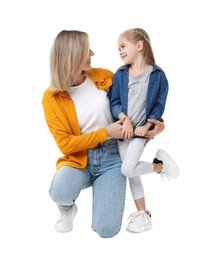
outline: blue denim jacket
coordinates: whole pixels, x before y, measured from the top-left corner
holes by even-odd
[[[168,81],[164,72],[161,68],[156,65],[153,65],[153,69],[150,76],[147,95],[146,106],[146,119],[155,119],[159,120],[161,117],[165,109],[165,105],[168,92]],[[115,74],[113,78],[113,84],[110,89],[109,94],[111,110],[113,117],[117,120],[120,112],[124,112],[127,116],[128,102],[128,90],[129,72],[128,70],[130,66],[126,65],[119,68]],[[144,118],[140,125],[144,124],[146,120]]]

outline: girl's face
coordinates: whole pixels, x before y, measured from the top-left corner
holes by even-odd
[[[133,43],[129,41],[125,38],[120,36],[118,40],[118,46],[120,57],[124,62],[126,65],[135,63],[140,53],[140,48],[138,43]]]
[[[89,71],[87,70],[91,69],[91,57],[94,56],[94,52],[90,49],[89,50],[89,54],[87,58],[86,62],[84,62],[83,66],[82,71]]]

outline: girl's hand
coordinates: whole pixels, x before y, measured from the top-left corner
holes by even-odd
[[[133,136],[133,126],[131,122],[128,117],[125,117],[125,119],[123,123],[123,129],[122,134],[125,139],[131,139]]]
[[[134,133],[137,137],[138,136],[144,137],[146,134],[148,130],[148,127],[145,125],[141,126],[139,126],[135,129]]]

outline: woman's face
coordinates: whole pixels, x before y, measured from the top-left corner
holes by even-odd
[[[84,62],[82,70],[85,71],[89,71],[87,70],[91,69],[91,57],[94,56],[94,52],[90,49],[89,50],[89,54],[87,59],[86,62]]]

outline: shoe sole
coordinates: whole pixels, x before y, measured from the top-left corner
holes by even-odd
[[[139,229],[138,231],[138,229],[134,229],[126,228],[127,231],[131,233],[143,233],[144,232],[152,229],[152,224],[147,226],[143,229]]]

